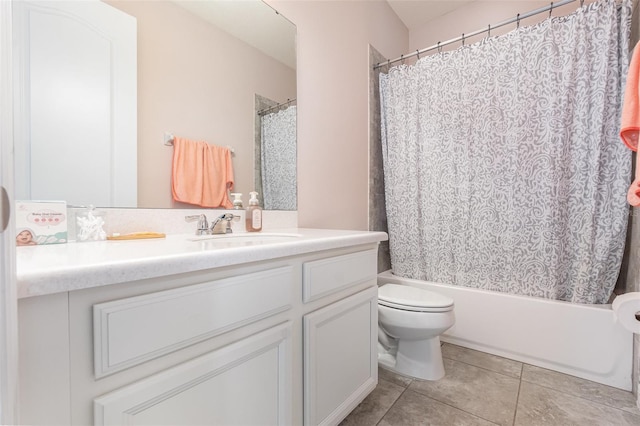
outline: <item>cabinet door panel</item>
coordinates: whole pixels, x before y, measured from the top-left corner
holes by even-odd
[[[122,424],[137,425],[285,425],[291,423],[292,397],[291,323],[287,322],[218,350],[98,398],[94,401],[95,425],[118,425]]]
[[[377,385],[377,287],[372,287],[348,298],[304,316],[304,340],[305,356],[304,379],[304,417],[305,425],[325,425],[336,424],[346,416]]]

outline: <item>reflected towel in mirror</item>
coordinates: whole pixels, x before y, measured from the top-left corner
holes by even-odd
[[[227,192],[233,188],[234,180],[231,156],[231,151],[227,148],[209,144],[203,141],[193,141],[175,136],[173,144],[174,148],[172,167],[172,188],[173,200],[201,206],[214,208],[221,207],[229,209],[233,207]]]

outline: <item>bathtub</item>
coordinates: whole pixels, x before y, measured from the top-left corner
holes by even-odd
[[[579,377],[628,391],[632,390],[632,356],[633,335],[617,323],[610,305],[583,305],[532,297],[520,296],[397,277],[387,271],[378,275],[378,284],[391,283],[407,285],[430,290],[449,296],[454,300],[456,321],[455,325],[440,337],[442,341],[485,352]]]

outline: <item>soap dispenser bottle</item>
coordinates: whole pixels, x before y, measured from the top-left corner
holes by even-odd
[[[230,196],[231,194],[234,198],[233,203],[233,209],[236,210],[243,210],[242,193],[231,193]]]
[[[261,231],[262,227],[262,210],[260,206],[257,198],[258,192],[250,192],[250,196],[249,205],[246,211],[246,232],[256,232]]]

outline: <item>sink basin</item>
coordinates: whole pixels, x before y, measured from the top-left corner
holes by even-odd
[[[210,235],[196,236],[189,238],[190,241],[201,242],[209,242],[228,246],[265,244],[295,241],[302,237],[302,234],[292,233],[271,233],[261,232],[259,233],[240,233],[232,234]]]

